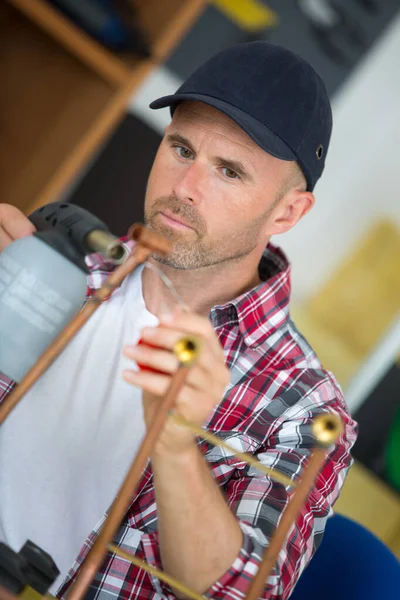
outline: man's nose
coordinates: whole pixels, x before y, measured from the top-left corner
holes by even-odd
[[[177,180],[175,183],[174,190],[176,197],[185,202],[192,204],[197,204],[201,203],[206,182],[206,175],[203,168],[200,163],[194,161],[179,172]]]

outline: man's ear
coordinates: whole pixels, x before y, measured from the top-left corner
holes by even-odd
[[[315,196],[311,192],[295,190],[291,190],[278,202],[276,207],[273,212],[269,221],[268,234],[269,236],[283,233],[289,230],[297,224],[299,220],[311,210],[315,202]]]

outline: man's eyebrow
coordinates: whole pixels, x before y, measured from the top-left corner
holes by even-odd
[[[254,179],[252,177],[242,162],[234,159],[229,159],[221,157],[215,157],[215,161],[227,168],[236,172],[240,176],[244,179],[250,180]]]
[[[181,135],[176,133],[174,134],[168,134],[166,137],[167,141],[172,142],[176,142],[183,145],[188,148],[193,149],[191,142],[188,139]]]
[[[216,156],[214,159],[215,162],[229,169],[234,171],[241,177],[245,180],[253,181],[253,178],[242,162],[238,160],[225,158]],[[193,151],[193,147],[190,141],[186,138],[180,134],[174,133],[166,136],[167,142],[174,142],[182,145]]]

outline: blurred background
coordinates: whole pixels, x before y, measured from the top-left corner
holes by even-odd
[[[150,111],[147,104],[156,97],[174,92],[184,78],[212,54],[232,44],[263,38],[298,52],[312,64],[325,81],[333,104],[334,130],[325,173],[316,188],[317,206],[294,230],[272,241],[286,250],[293,265],[293,318],[327,367],[334,372],[344,390],[350,410],[360,425],[360,435],[354,449],[355,464],[335,509],[367,526],[400,557],[400,198],[398,141],[400,137],[400,0],[3,0],[0,4],[0,199],[29,213],[47,202],[63,199],[77,203],[103,219],[114,233],[124,235],[131,223],[141,220],[146,180],[165,125],[169,122],[169,110]]]

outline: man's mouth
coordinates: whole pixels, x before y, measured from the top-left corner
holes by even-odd
[[[162,217],[165,222],[173,227],[177,228],[178,229],[193,229],[193,227],[186,223],[178,217],[175,215],[166,211],[164,211],[159,213]]]

